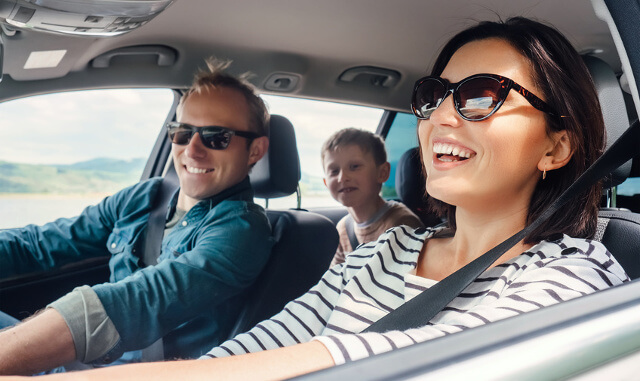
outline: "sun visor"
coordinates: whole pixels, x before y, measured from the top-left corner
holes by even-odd
[[[66,34],[105,37],[119,35],[133,30],[145,24],[169,6],[174,0],[1,0],[0,5],[0,21],[15,28],[30,29]]]

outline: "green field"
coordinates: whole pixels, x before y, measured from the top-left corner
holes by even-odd
[[[73,193],[77,194],[96,193],[112,193],[138,181],[145,163],[145,159],[122,160],[101,158],[91,160],[68,165],[48,165],[15,163],[0,161],[0,193],[23,193],[58,194]]]

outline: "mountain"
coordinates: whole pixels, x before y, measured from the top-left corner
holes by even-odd
[[[98,158],[90,160],[66,165],[45,165],[16,163],[0,161],[0,193],[112,193],[127,186],[134,184],[138,181],[145,164],[145,159],[124,160],[107,158]]]
[[[311,194],[315,193],[319,191],[321,192],[326,191],[326,188],[323,181],[323,177],[311,175],[302,171],[301,176],[300,185],[301,189],[304,194]]]
[[[61,194],[69,193],[82,194],[93,193],[110,194],[138,182],[147,159],[140,158],[125,160],[109,158],[96,158],[90,160],[69,164],[38,165],[0,161],[0,193],[38,193]],[[301,172],[300,187],[304,195],[326,195],[326,188],[323,182],[323,177]],[[395,189],[391,186],[384,185],[382,191],[384,197],[395,198]]]
[[[142,158],[138,158],[129,160],[124,160],[108,158],[96,158],[91,160],[65,165],[55,165],[55,167],[60,169],[83,170],[92,170],[119,173],[126,173],[134,171],[134,172],[141,173],[146,163],[146,159]]]

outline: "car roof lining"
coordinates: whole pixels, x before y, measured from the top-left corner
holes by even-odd
[[[12,98],[27,91],[44,92],[87,87],[167,87],[178,88],[188,86],[196,69],[204,65],[203,58],[209,56],[232,59],[231,72],[235,74],[249,71],[255,74],[252,81],[262,92],[306,98],[331,100],[401,111],[408,111],[408,96],[415,80],[425,74],[439,48],[453,34],[480,19],[506,18],[513,15],[523,15],[550,22],[566,34],[581,51],[601,49],[599,56],[617,70],[621,67],[605,22],[597,19],[590,4],[582,0],[567,0],[560,3],[553,0],[536,1],[524,9],[521,2],[486,0],[481,4],[458,0],[438,4],[437,12],[430,15],[419,11],[425,7],[420,0],[394,2],[379,0],[354,0],[347,2],[337,0],[292,2],[281,0],[267,2],[249,0],[239,8],[235,3],[218,0],[191,0],[187,2],[176,2],[146,25],[130,33],[110,38],[94,38],[54,35],[31,31],[20,32],[14,36],[5,36],[5,76],[23,82],[17,87],[10,81],[3,81],[1,99]],[[89,64],[95,57],[118,48],[161,44],[176,50],[179,56],[174,66],[159,70],[148,60],[124,69],[114,66],[102,70],[110,73],[100,73]],[[401,75],[398,84],[391,88],[371,86],[359,82],[345,83],[337,79],[345,70],[358,66],[374,66],[396,71]],[[40,49],[64,49],[68,50],[58,70],[24,69],[25,55]],[[263,87],[267,77],[275,72],[294,73],[301,77],[300,85],[292,93],[266,92]],[[52,78],[21,89],[29,79]],[[69,72],[62,81],[53,79]]]

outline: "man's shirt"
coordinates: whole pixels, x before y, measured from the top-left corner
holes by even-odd
[[[117,334],[115,338],[105,324],[85,333],[85,344],[75,343],[85,351],[77,355],[84,361],[110,362],[118,358],[123,352],[144,348],[163,336],[165,358],[195,357],[205,352],[211,345],[225,339],[244,301],[244,290],[251,285],[266,263],[273,243],[268,220],[263,209],[252,202],[253,194],[248,178],[209,199],[201,201],[189,211],[164,239],[157,265],[144,267],[139,257],[142,253],[147,222],[161,179],[152,179],[125,189],[86,209],[78,217],[58,220],[39,227],[34,225],[0,232],[0,276],[45,270],[87,258],[110,255],[110,283],[96,285],[84,294],[97,294],[101,306],[82,302],[85,314],[90,315],[102,307]],[[174,213],[177,200],[177,193],[168,209],[168,218]]]

